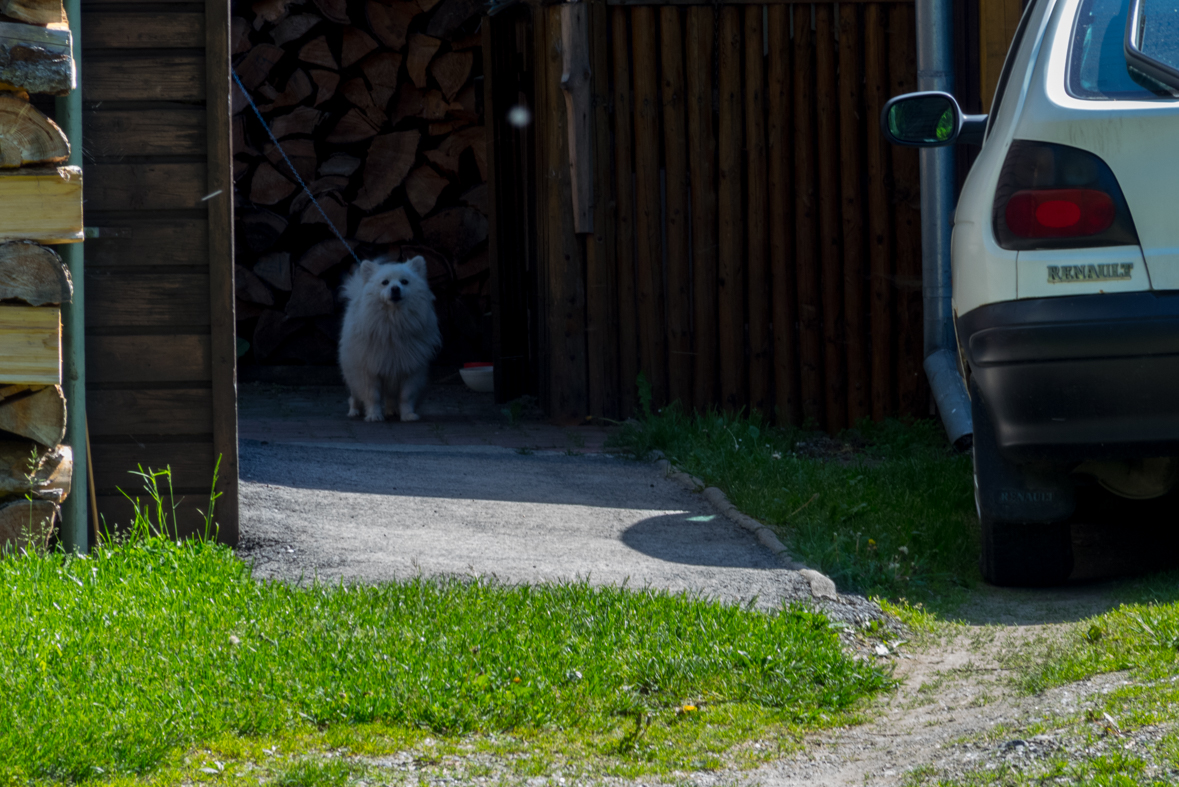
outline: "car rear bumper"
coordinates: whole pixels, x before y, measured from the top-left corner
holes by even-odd
[[[999,448],[1011,461],[1057,461],[1179,454],[1179,291],[1114,293],[1007,301],[979,307],[956,319],[958,336],[994,427]]]

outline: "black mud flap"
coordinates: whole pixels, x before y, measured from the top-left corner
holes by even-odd
[[[976,382],[971,380],[970,391],[974,431],[973,440],[976,491],[981,518],[997,521],[1016,523],[1052,523],[1065,521],[1073,514],[1076,504],[1076,486],[1067,466],[1045,463],[1017,464],[1006,459],[999,450],[994,428]]]

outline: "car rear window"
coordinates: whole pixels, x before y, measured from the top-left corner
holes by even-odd
[[[1067,81],[1067,90],[1073,97],[1085,99],[1150,99],[1166,92],[1150,90],[1137,81],[1126,64],[1123,45],[1129,0],[1082,0],[1078,11],[1070,47]]]

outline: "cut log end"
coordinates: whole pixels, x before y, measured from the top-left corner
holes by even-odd
[[[46,549],[55,529],[60,510],[57,504],[51,501],[19,499],[0,504],[0,551],[19,554],[24,551],[38,552]]]
[[[0,497],[15,494],[60,503],[69,495],[72,484],[73,460],[71,447],[62,445],[51,448],[44,448],[31,441],[0,441]]]
[[[46,447],[56,446],[64,440],[66,424],[66,404],[60,385],[46,387],[26,395],[18,395],[0,402],[0,430],[32,440]]]
[[[73,287],[69,272],[55,251],[30,241],[16,241],[0,244],[0,300],[17,300],[33,306],[56,305],[71,302]]]
[[[18,167],[29,164],[44,163],[59,163],[69,158],[70,148],[65,135],[55,123],[25,100],[11,93],[0,94],[0,167]]]

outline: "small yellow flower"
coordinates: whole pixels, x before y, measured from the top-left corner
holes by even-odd
[[[875,540],[870,538],[868,541],[868,547],[871,548],[875,548],[876,544]]]
[[[697,709],[696,705],[686,704],[682,706],[681,711],[684,713],[688,713],[695,712]]]
[[[521,682],[521,678],[517,676],[512,679],[512,682],[517,684]]]

